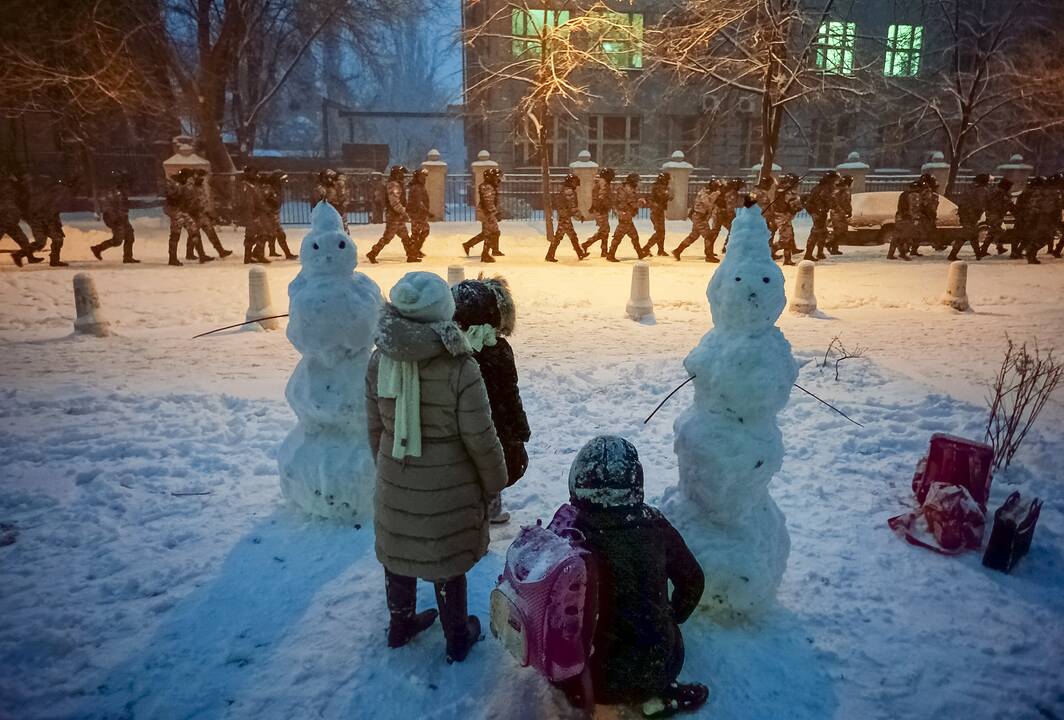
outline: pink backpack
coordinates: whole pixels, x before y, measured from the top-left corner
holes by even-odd
[[[583,700],[591,703],[590,680],[588,663],[597,615],[596,580],[593,559],[590,552],[582,546],[584,536],[574,527],[578,512],[572,505],[561,506],[548,526],[544,528],[539,520],[535,526],[525,526],[507,551],[505,568],[491,597],[491,631],[522,666],[531,665],[550,682],[557,683],[580,677],[583,685]]]

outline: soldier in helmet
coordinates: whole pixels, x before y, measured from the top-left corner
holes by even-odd
[[[711,230],[712,242],[716,239],[722,227],[728,230],[728,235],[725,239],[722,251],[726,252],[733,220],[736,216],[737,208],[744,204],[742,190],[746,182],[740,178],[732,178],[723,187],[717,201],[716,224]]]
[[[481,261],[487,263],[495,262],[494,258],[503,255],[498,246],[500,235],[498,222],[499,206],[499,188],[502,176],[498,168],[492,167],[485,170],[482,181],[477,189],[477,216],[481,223],[481,232],[462,245],[467,256],[472,247],[479,243],[483,242]]]
[[[133,247],[135,239],[133,228],[129,220],[128,175],[120,171],[112,172],[113,182],[112,189],[104,196],[102,206],[102,220],[112,233],[112,238],[90,248],[92,253],[98,260],[102,260],[102,252],[108,248],[123,246],[123,263],[140,263],[133,256]]]
[[[423,247],[430,233],[430,220],[429,197],[426,187],[427,170],[420,168],[413,172],[408,189],[407,208],[411,221],[411,241],[413,253],[420,258],[424,258]]]
[[[568,236],[579,261],[588,258],[590,253],[584,251],[581,246],[573,224],[573,218],[581,216],[576,188],[580,186],[580,179],[574,173],[569,173],[564,180],[561,192],[556,202],[557,226],[545,258],[546,262],[557,262],[556,251],[564,237]]]
[[[1025,222],[1026,230],[1024,240],[1025,256],[1029,264],[1041,264],[1036,255],[1043,246],[1048,246],[1049,251],[1054,250],[1054,237],[1059,219],[1053,216],[1056,206],[1056,194],[1049,178],[1039,176],[1031,180],[1032,189],[1031,197],[1027,204],[1027,218]]]
[[[812,226],[806,246],[804,259],[815,261],[825,259],[825,247],[829,239],[828,234],[828,220],[833,201],[835,187],[839,178],[839,174],[832,170],[825,173],[811,192],[806,201],[805,208],[812,218]]]
[[[1050,179],[1053,192],[1052,229],[1050,253],[1055,257],[1060,258],[1064,252],[1064,173],[1057,173]],[[1053,237],[1060,237],[1058,242],[1053,248],[1052,243]]]
[[[32,177],[27,184],[29,191],[27,198],[28,204],[28,221],[34,240],[34,251],[42,251],[50,239],[49,265],[57,267],[64,267],[68,265],[60,259],[65,236],[59,210],[59,206],[64,189],[63,180],[55,180],[47,176]]]
[[[266,264],[270,262],[265,256],[266,234],[266,214],[265,201],[262,190],[262,182],[257,171],[249,167],[244,167],[241,179],[241,207],[244,220],[244,264],[262,263]]]
[[[586,253],[597,241],[600,245],[600,255],[605,258],[608,254],[607,244],[610,238],[609,214],[613,206],[613,199],[612,182],[615,177],[615,169],[607,167],[599,171],[593,183],[592,189],[591,212],[597,224],[596,233],[581,246]]]
[[[978,240],[980,221],[987,210],[989,191],[990,176],[984,173],[976,175],[971,186],[958,198],[958,212],[962,230],[961,234],[953,243],[947,260],[953,261],[957,260],[959,251],[966,242],[970,243],[976,260],[981,260],[986,254],[981,250]]]
[[[16,177],[6,172],[0,175],[0,238],[7,234],[18,246],[18,250],[14,251],[11,256],[17,266],[22,267],[24,260],[32,264],[43,262],[43,258],[36,257],[34,244],[27,238],[19,223],[23,213],[18,200],[18,185]]]
[[[616,253],[622,241],[626,236],[630,238],[638,258],[643,259],[650,251],[645,252],[640,246],[638,232],[634,225],[633,221],[643,201],[638,197],[639,174],[634,172],[628,174],[618,190],[615,205],[618,216],[618,223],[606,259],[611,262],[619,262],[616,257]]]
[[[711,230],[710,221],[716,211],[718,199],[722,191],[721,181],[715,178],[709,181],[701,188],[696,196],[693,208],[690,213],[692,224],[691,232],[671,254],[678,262],[684,250],[696,241],[701,236],[704,240],[705,258],[706,262],[718,263],[719,259],[713,251],[713,244],[719,231],[719,225]]]
[[[942,249],[939,239],[937,227],[937,218],[939,201],[938,188],[938,182],[935,176],[929,173],[924,173],[919,180],[921,185],[920,198],[920,213],[917,230],[917,245],[910,249],[913,256],[920,256],[918,248],[921,243],[929,244],[933,249],[938,250]]]
[[[345,233],[349,232],[347,217],[347,201],[344,191],[344,187],[340,180],[340,175],[336,170],[329,168],[319,172],[318,182],[312,195],[311,202],[312,208],[324,200],[334,207],[340,215]]]
[[[894,260],[896,252],[901,259],[909,261],[911,249],[916,240],[920,215],[920,194],[922,187],[921,181],[917,180],[911,183],[906,190],[900,193],[896,210],[894,231],[891,235],[887,259]]]
[[[986,211],[987,235],[980,250],[984,256],[989,254],[989,247],[991,243],[995,243],[998,256],[1006,251],[1003,242],[1004,236],[1003,223],[1006,216],[1014,211],[1014,205],[1011,194],[1013,184],[1011,180],[1002,178],[993,189],[988,192]]]
[[[1043,181],[1042,176],[1034,176],[1029,179],[1026,186],[1016,199],[1014,211],[1014,239],[1010,254],[1010,259],[1018,259],[1029,253],[1029,247],[1032,243],[1036,232],[1037,216],[1036,196],[1041,188]]]
[[[195,242],[190,234],[186,244],[186,260],[193,260],[198,256],[202,257],[204,253],[202,242],[202,235],[206,235],[219,256],[223,258],[233,254],[223,247],[213,224],[209,183],[207,181],[207,172],[202,169],[192,170],[189,179],[185,181],[187,195],[186,200],[186,209],[198,231]]]
[[[674,196],[670,186],[670,176],[667,172],[659,173],[651,187],[649,199],[650,216],[654,231],[644,250],[644,255],[649,257],[656,245],[658,256],[667,256],[668,252],[664,249],[665,233],[665,223],[666,211]]]
[[[401,165],[391,167],[387,189],[386,223],[383,235],[367,254],[367,258],[370,263],[376,264],[378,256],[382,249],[389,244],[394,237],[398,235],[402,243],[406,256],[407,262],[420,262],[420,258],[412,244],[407,227],[410,217],[406,209],[405,200],[404,184],[407,172],[406,168]]]
[[[798,191],[800,179],[797,175],[789,173],[781,177],[772,202],[764,213],[769,227],[778,233],[773,249],[773,256],[778,249],[783,251],[783,265],[794,265],[793,255],[800,251],[796,246],[793,225],[793,219],[802,206]]]
[[[287,180],[287,174],[279,170],[259,175],[259,191],[262,201],[262,215],[260,219],[262,236],[265,241],[264,245],[268,244],[270,257],[281,257],[276,251],[279,244],[285,260],[297,259],[298,255],[292,253],[287,242],[287,237],[282,225],[280,215],[283,202],[284,184]]]
[[[839,248],[840,243],[844,241],[849,230],[849,221],[852,214],[852,186],[854,179],[852,175],[842,175],[837,182],[832,197],[832,202],[830,212],[831,234],[827,249],[830,255],[841,255],[842,251]]]

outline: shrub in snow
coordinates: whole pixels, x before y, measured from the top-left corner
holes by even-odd
[[[738,210],[726,256],[708,286],[708,295],[714,326],[683,362],[694,379],[694,402],[675,422],[675,446],[679,467],[679,485],[667,492],[663,510],[674,520],[706,573],[706,587],[701,604],[723,620],[755,616],[772,605],[786,565],[790,543],[783,515],[768,492],[768,484],[782,465],[783,443],[775,415],[786,405],[798,371],[789,344],[775,324],[786,305],[783,274],[770,257],[767,225],[757,208]]]
[[[284,441],[278,454],[282,494],[308,513],[361,523],[372,515],[374,467],[367,436],[365,406],[365,374],[382,301],[381,291],[375,282],[356,270],[358,249],[344,232],[339,214],[327,203],[318,203],[312,214],[312,228],[303,241],[300,252],[301,270],[289,285],[290,315],[286,336],[303,356],[286,386],[286,398],[300,421]]]

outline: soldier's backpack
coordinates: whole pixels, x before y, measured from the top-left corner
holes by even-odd
[[[567,503],[560,508],[546,528],[538,520],[536,525],[524,527],[508,549],[504,571],[491,595],[491,631],[522,666],[532,666],[551,683],[580,682],[580,695],[587,708],[593,704],[588,662],[597,618],[597,578],[592,554],[583,545],[583,536],[575,527],[578,510]]]

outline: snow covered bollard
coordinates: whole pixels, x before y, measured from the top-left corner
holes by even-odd
[[[770,256],[768,228],[757,207],[737,210],[728,252],[710,281],[707,292],[714,325],[684,361],[685,370],[694,377],[694,400],[673,424],[679,469],[679,485],[667,490],[662,508],[677,527],[705,571],[706,585],[700,604],[721,621],[729,622],[759,616],[774,604],[776,593],[785,570],[790,547],[785,518],[768,491],[768,484],[783,465],[783,437],[775,417],[787,404],[798,370],[788,342],[775,324],[786,306],[783,273]]]
[[[465,270],[464,266],[458,265],[449,265],[447,269],[447,281],[449,286],[454,286],[464,281],[465,279]]]
[[[249,305],[246,315],[246,320],[250,322],[261,318],[272,318],[260,320],[257,325],[265,330],[274,330],[280,328],[280,319],[270,317],[277,314],[273,308],[267,272],[265,268],[258,266],[252,266],[249,271]]]
[[[75,333],[93,335],[99,337],[103,337],[111,335],[109,323],[102,312],[98,295],[92,277],[86,273],[78,273],[73,277],[73,282],[76,316],[74,324]]]
[[[639,321],[653,316],[654,309],[650,293],[650,268],[648,263],[639,260],[633,265],[630,297],[626,306],[626,313],[632,320]]]
[[[815,262],[808,260],[804,260],[798,263],[795,284],[795,290],[789,306],[790,311],[799,314],[811,314],[817,311],[817,302],[814,291],[814,278]]]
[[[375,479],[374,460],[369,447],[365,407],[365,376],[382,301],[379,286],[367,276],[355,271],[358,252],[351,238],[345,234],[339,213],[328,203],[319,203],[312,213],[312,228],[302,242],[300,254],[301,271],[289,285],[290,315],[286,336],[303,356],[286,386],[285,395],[299,422],[284,440],[277,454],[282,494],[308,513],[337,519],[354,524],[370,520]]]
[[[971,309],[966,290],[968,264],[963,261],[954,261],[950,263],[946,291],[942,299],[942,303],[962,312],[967,311]]]

